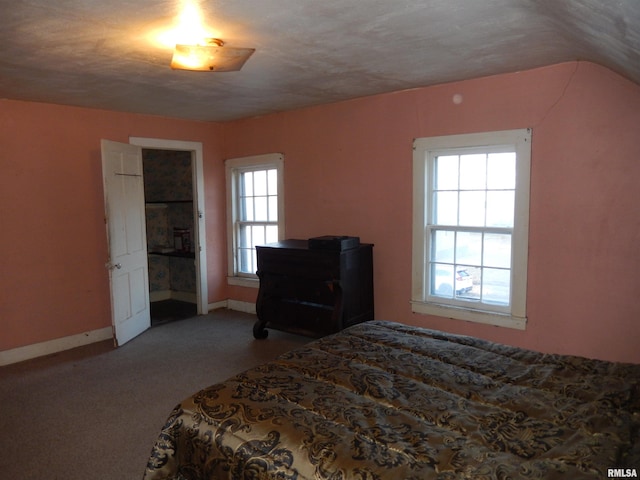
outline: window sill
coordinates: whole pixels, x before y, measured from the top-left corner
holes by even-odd
[[[253,278],[233,276],[228,276],[227,281],[228,285],[232,285],[239,286],[254,288],[259,288],[259,278]]]
[[[454,319],[486,324],[490,325],[521,330],[525,330],[527,321],[526,317],[517,317],[512,315],[489,312],[485,312],[436,304],[413,301],[411,303],[413,313],[425,314]]]

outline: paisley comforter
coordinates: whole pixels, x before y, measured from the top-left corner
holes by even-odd
[[[542,354],[481,340],[381,321],[360,324],[286,354],[276,360],[240,374],[223,383],[208,387],[182,402],[173,410],[154,447],[145,472],[145,480],[274,479],[395,479],[604,479],[611,468],[640,473],[640,365],[619,364],[574,357]]]

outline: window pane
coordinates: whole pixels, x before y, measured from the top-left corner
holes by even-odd
[[[261,226],[254,226],[252,229],[252,237],[251,239],[252,243],[252,247],[255,247],[257,245],[264,245],[266,242],[265,227]]]
[[[252,249],[240,249],[239,254],[239,271],[245,273],[251,273],[252,263]]]
[[[492,189],[515,189],[515,181],[516,177],[515,173],[516,163],[516,157],[515,152],[506,152],[504,153],[493,153],[488,155],[487,166],[487,188]]]
[[[437,230],[433,232],[432,239],[432,250],[433,260],[437,262],[441,262],[454,263],[455,232]]]
[[[278,218],[278,200],[276,196],[270,196],[268,199],[269,207],[268,220],[271,221],[277,222]]]
[[[482,302],[501,305],[508,305],[510,300],[510,271],[506,270],[487,268],[483,268],[482,275]]]
[[[278,227],[275,225],[268,225],[266,228],[266,237],[265,239],[266,243],[274,243],[278,241]]]
[[[257,270],[257,252],[255,248],[254,248],[250,250],[251,254],[251,267],[248,273],[255,274],[256,274]]]
[[[268,194],[271,195],[276,195],[278,194],[277,187],[277,170],[275,169],[271,169],[267,171],[268,179]]]
[[[254,212],[253,197],[245,197],[241,199],[241,204],[240,221],[255,221]]]
[[[458,205],[458,196],[457,192],[435,192],[434,197],[435,209],[434,213],[435,217],[433,221],[434,224],[443,225],[457,225],[458,223],[457,217]]]
[[[460,190],[471,190],[486,189],[486,155],[482,154],[473,154],[469,155],[460,155]]]
[[[452,265],[440,264],[431,264],[431,276],[432,280],[431,285],[431,294],[448,298],[453,298],[454,290],[454,268]]]
[[[514,224],[514,207],[515,191],[511,190],[512,191],[487,191],[487,216],[486,220],[487,226],[494,227],[512,228]]]
[[[248,248],[251,246],[250,243],[250,226],[242,225],[239,229],[239,237],[238,242],[239,248]]]
[[[456,244],[456,263],[460,264],[476,266],[480,266],[482,259],[482,233],[474,232],[458,232]]]
[[[241,175],[241,195],[248,196],[253,196],[253,172],[246,172]]]
[[[483,265],[490,267],[510,268],[511,264],[511,235],[505,234],[485,234],[484,256]]]
[[[438,190],[458,190],[458,158],[457,154],[452,156],[438,156],[435,160],[435,167],[436,171],[435,175],[436,183],[434,187]]]
[[[268,202],[267,197],[255,197],[255,221],[268,221]]]
[[[478,301],[480,296],[479,290],[474,286],[480,283],[480,276],[476,274],[476,271],[480,271],[480,269],[464,265],[458,265],[456,268],[456,292],[457,298],[469,301]]]
[[[475,226],[480,227],[485,225],[485,191],[466,191],[464,192],[460,192],[460,212],[459,219],[460,225],[469,226]]]
[[[253,171],[254,177],[254,195],[259,196],[263,196],[267,195],[267,174],[266,170],[259,170],[254,172]]]

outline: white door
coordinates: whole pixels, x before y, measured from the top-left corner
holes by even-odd
[[[105,208],[109,253],[108,264],[111,294],[112,317],[116,346],[122,345],[150,327],[150,312],[146,234],[142,154],[140,146],[101,140]]]

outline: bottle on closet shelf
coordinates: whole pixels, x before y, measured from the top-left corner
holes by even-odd
[[[190,228],[180,228],[174,227],[173,231],[174,233],[174,247],[176,251],[181,252],[190,252],[191,248],[190,232]]]

